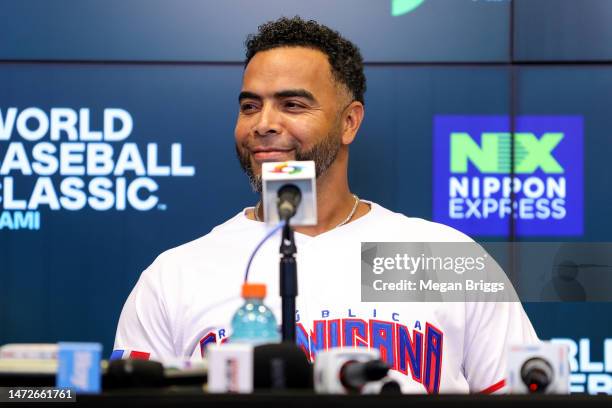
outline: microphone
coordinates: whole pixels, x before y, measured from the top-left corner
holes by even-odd
[[[253,385],[256,390],[260,389],[269,390],[304,389],[312,389],[312,368],[305,354],[296,344],[287,342],[282,342],[284,343],[259,345],[254,348],[254,366],[253,364],[254,374]]]
[[[312,369],[304,353],[295,344],[287,342],[254,346],[251,344],[235,343],[231,343],[220,345],[214,344],[208,345],[206,353],[208,360],[208,391],[212,393],[225,393],[229,392],[242,393],[250,393],[256,390],[312,389]]]
[[[508,348],[506,379],[507,391],[512,394],[533,394],[537,393],[548,394],[569,394],[570,388],[570,370],[567,345],[563,344],[547,342],[540,342],[535,344],[513,345]]]
[[[276,225],[279,221],[291,219],[291,226],[311,226],[317,224],[316,185],[316,174],[314,161],[289,161],[287,162],[266,162],[262,164],[262,204],[265,222],[270,226]]]
[[[365,362],[360,362],[353,360],[349,360],[343,364],[340,370],[340,380],[343,386],[349,390],[356,391],[360,390],[367,383],[383,379],[387,375],[389,368],[382,360],[372,360]]]
[[[296,309],[295,305],[298,292],[297,277],[296,247],[292,227],[301,226],[311,226],[317,224],[316,181],[315,161],[289,161],[287,162],[266,162],[262,164],[262,197],[264,220],[269,226],[275,226],[282,220],[286,221],[283,229],[280,250],[279,285],[282,302],[281,335],[284,341],[295,341],[295,317]]]
[[[103,389],[132,388],[157,388],[165,385],[164,368],[161,362],[149,360],[127,359],[117,359],[109,362],[106,374],[103,378]]]
[[[326,394],[371,393],[394,392],[399,386],[395,381],[391,381],[387,376],[389,368],[380,358],[380,353],[378,349],[369,349],[359,347],[355,348],[335,348],[319,352],[316,357],[314,365],[314,384],[316,392]]]
[[[165,363],[151,360],[125,359],[117,359],[109,362],[102,378],[103,389],[140,388],[158,388],[172,386],[190,386],[201,385],[205,383],[207,379],[207,370],[205,362],[192,362],[186,361]]]
[[[300,189],[293,184],[287,184],[278,189],[278,211],[280,219],[287,221],[296,214],[297,210],[302,198]]]
[[[529,393],[544,393],[554,378],[553,369],[547,361],[539,357],[535,357],[526,361],[521,368],[521,378],[524,384],[528,387]]]

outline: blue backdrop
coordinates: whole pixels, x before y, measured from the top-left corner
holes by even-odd
[[[612,98],[612,31],[609,26],[612,4],[605,0],[576,1],[525,0],[426,0],[408,13],[392,16],[394,0],[316,0],[312,1],[264,0],[255,5],[248,0],[110,0],[105,2],[70,0],[47,2],[24,0],[17,2],[3,1],[0,34],[0,161],[11,151],[13,165],[0,169],[0,265],[0,344],[11,342],[100,341],[109,354],[120,309],[142,270],[162,251],[198,237],[256,200],[234,157],[233,129],[241,80],[244,38],[263,22],[284,15],[300,15],[333,26],[360,46],[366,61],[367,88],[365,122],[351,151],[350,180],[355,193],[410,216],[432,218],[433,127],[435,115],[579,115],[584,120],[584,235],[529,238],[543,240],[612,241],[612,174],[608,165],[612,150],[612,118],[608,113]],[[62,144],[77,144],[64,129],[54,141],[49,131],[34,141],[42,115],[57,129],[74,114],[79,135],[103,129],[106,109],[120,109],[132,119],[133,131],[122,141],[98,141],[117,154],[132,143],[146,162],[151,156],[147,144],[155,144],[158,165],[171,165],[173,144],[181,151],[180,165],[194,169],[194,175],[143,175],[131,170],[122,175],[77,174],[79,164],[44,175],[24,174],[19,149],[31,160],[37,145],[45,142],[60,150]],[[604,370],[612,370],[612,351],[604,353],[604,340],[611,336],[612,305],[608,303],[525,304],[540,338],[588,339],[590,349],[579,349],[580,362],[611,360]],[[16,210],[14,200],[30,200],[36,184],[47,177],[60,198],[65,177],[81,179],[86,193],[90,182],[99,177],[108,179],[111,200],[121,200],[121,184],[144,178],[152,180],[157,190],[140,189],[137,194],[141,201],[152,195],[159,201],[143,212],[127,204],[125,209],[95,210],[88,201],[81,209],[51,209],[49,203],[25,210]],[[589,372],[574,379],[591,390],[612,390],[612,376],[594,377],[589,386]],[[483,239],[507,240],[514,235],[509,228],[507,235]],[[9,135],[11,107],[16,116]],[[88,109],[89,125],[86,118],[80,110]],[[5,196],[10,188],[13,202]]]

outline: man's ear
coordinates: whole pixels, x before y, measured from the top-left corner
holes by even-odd
[[[353,101],[345,108],[342,119],[342,142],[344,145],[348,145],[352,143],[356,136],[358,130],[361,124],[364,117],[364,106],[361,102],[357,101]]]

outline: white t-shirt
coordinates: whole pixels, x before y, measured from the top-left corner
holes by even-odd
[[[359,219],[314,237],[295,233],[298,255],[297,342],[312,361],[318,350],[341,345],[354,345],[378,348],[392,368],[391,374],[401,385],[404,392],[456,393],[501,391],[504,387],[505,351],[508,344],[538,342],[537,336],[520,303],[499,303],[361,302],[361,242],[470,242],[469,237],[447,226],[392,212],[372,202],[371,210]],[[208,342],[225,342],[231,333],[230,320],[242,303],[240,292],[248,257],[269,229],[262,223],[248,219],[243,211],[201,238],[163,253],[143,273],[126,301],[119,321],[113,357],[149,357],[153,359],[182,358],[201,358]],[[280,321],[281,301],[279,295],[279,236],[268,239],[253,260],[248,281],[266,283],[268,296],[265,301]]]

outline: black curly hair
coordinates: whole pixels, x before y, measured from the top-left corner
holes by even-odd
[[[354,100],[364,103],[364,95],[366,88],[366,81],[363,68],[363,61],[358,47],[343,37],[337,32],[312,20],[306,21],[297,16],[291,18],[283,17],[275,21],[271,21],[259,26],[257,34],[250,34],[245,42],[246,48],[245,68],[257,52],[283,47],[299,46],[317,49],[327,55],[331,68],[333,77],[340,83],[346,86],[351,93]]]

